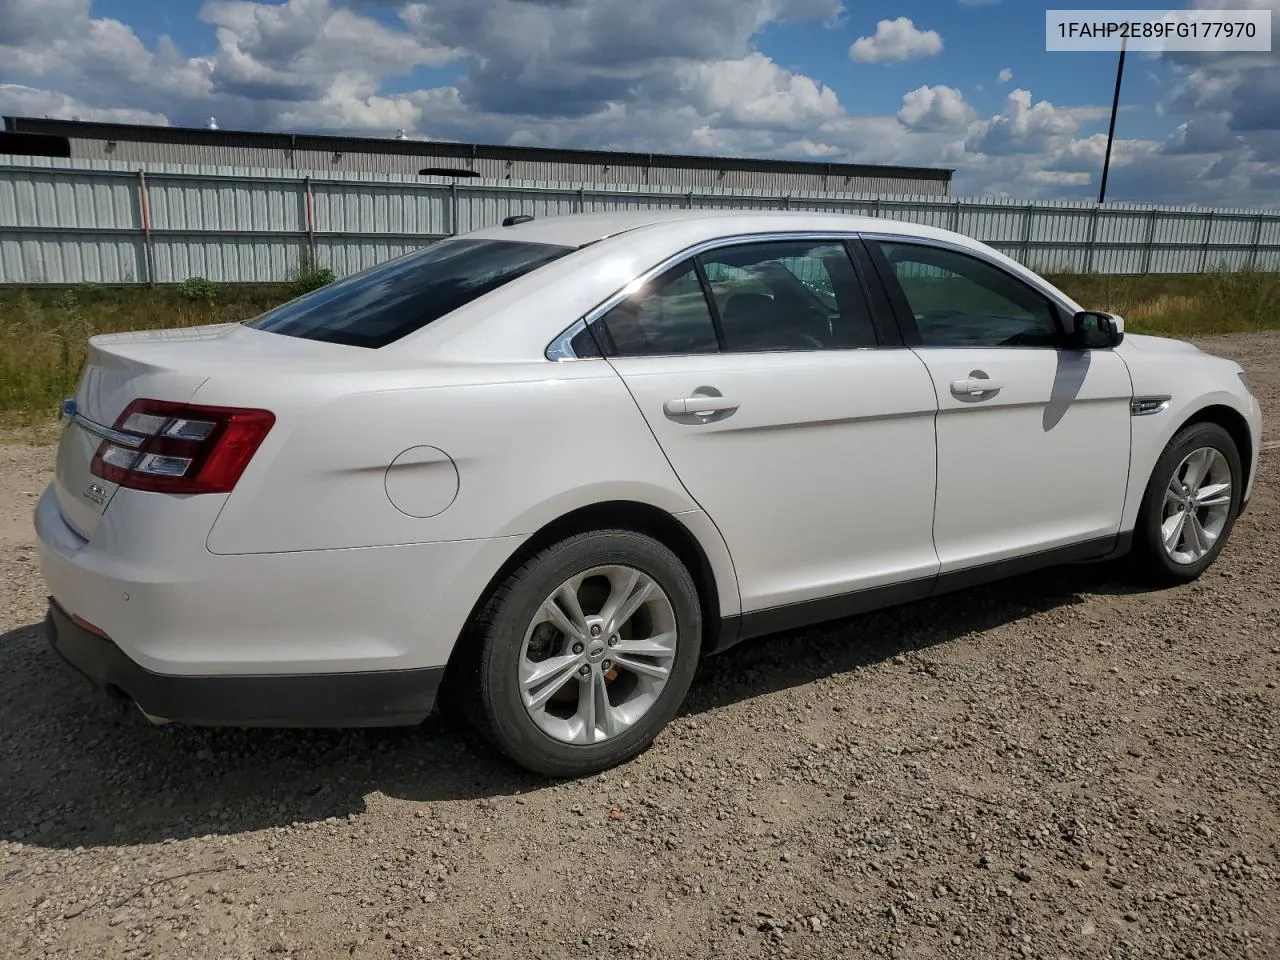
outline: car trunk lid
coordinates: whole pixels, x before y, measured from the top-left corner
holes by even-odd
[[[89,340],[88,356],[74,395],[63,402],[62,417],[64,425],[58,448],[54,484],[59,509],[68,525],[85,540],[92,537],[119,486],[91,472],[92,460],[101,443],[114,432],[117,419],[131,402],[140,398],[187,403],[206,380],[220,370],[238,369],[255,362],[271,367],[321,356],[332,358],[334,351],[348,348],[261,333],[234,323],[176,329],[96,336]]]

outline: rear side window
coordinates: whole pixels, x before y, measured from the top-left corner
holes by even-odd
[[[572,251],[572,247],[501,240],[457,239],[445,240],[317,290],[275,308],[246,323],[253,328],[293,337],[371,348],[383,347],[480,297]]]
[[[610,355],[621,357],[656,356],[714,353],[719,349],[714,322],[695,267],[691,261],[686,261],[662,274],[613,308],[595,324]]]
[[[857,273],[842,242],[789,240],[742,244],[716,249],[699,257],[715,299],[726,352],[777,352],[874,347],[879,342]]]

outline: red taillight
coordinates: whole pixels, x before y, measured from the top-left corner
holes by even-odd
[[[146,491],[188,494],[230,492],[275,422],[274,414],[265,410],[202,406],[146,399],[132,401],[115,422],[114,429],[137,441],[137,445],[104,439],[90,464],[92,474],[125,487]]]

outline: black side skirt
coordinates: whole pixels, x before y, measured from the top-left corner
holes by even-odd
[[[738,616],[722,618],[718,632],[706,653],[719,653],[745,640],[869,612],[1011,577],[1060,564],[1106,560],[1126,554],[1131,546],[1132,532],[1114,535],[936,576],[756,611]]]

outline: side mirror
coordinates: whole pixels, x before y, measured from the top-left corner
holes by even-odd
[[[1123,319],[1119,316],[1099,311],[1082,311],[1074,315],[1069,339],[1071,348],[1079,350],[1112,348],[1119,345],[1123,339]]]

